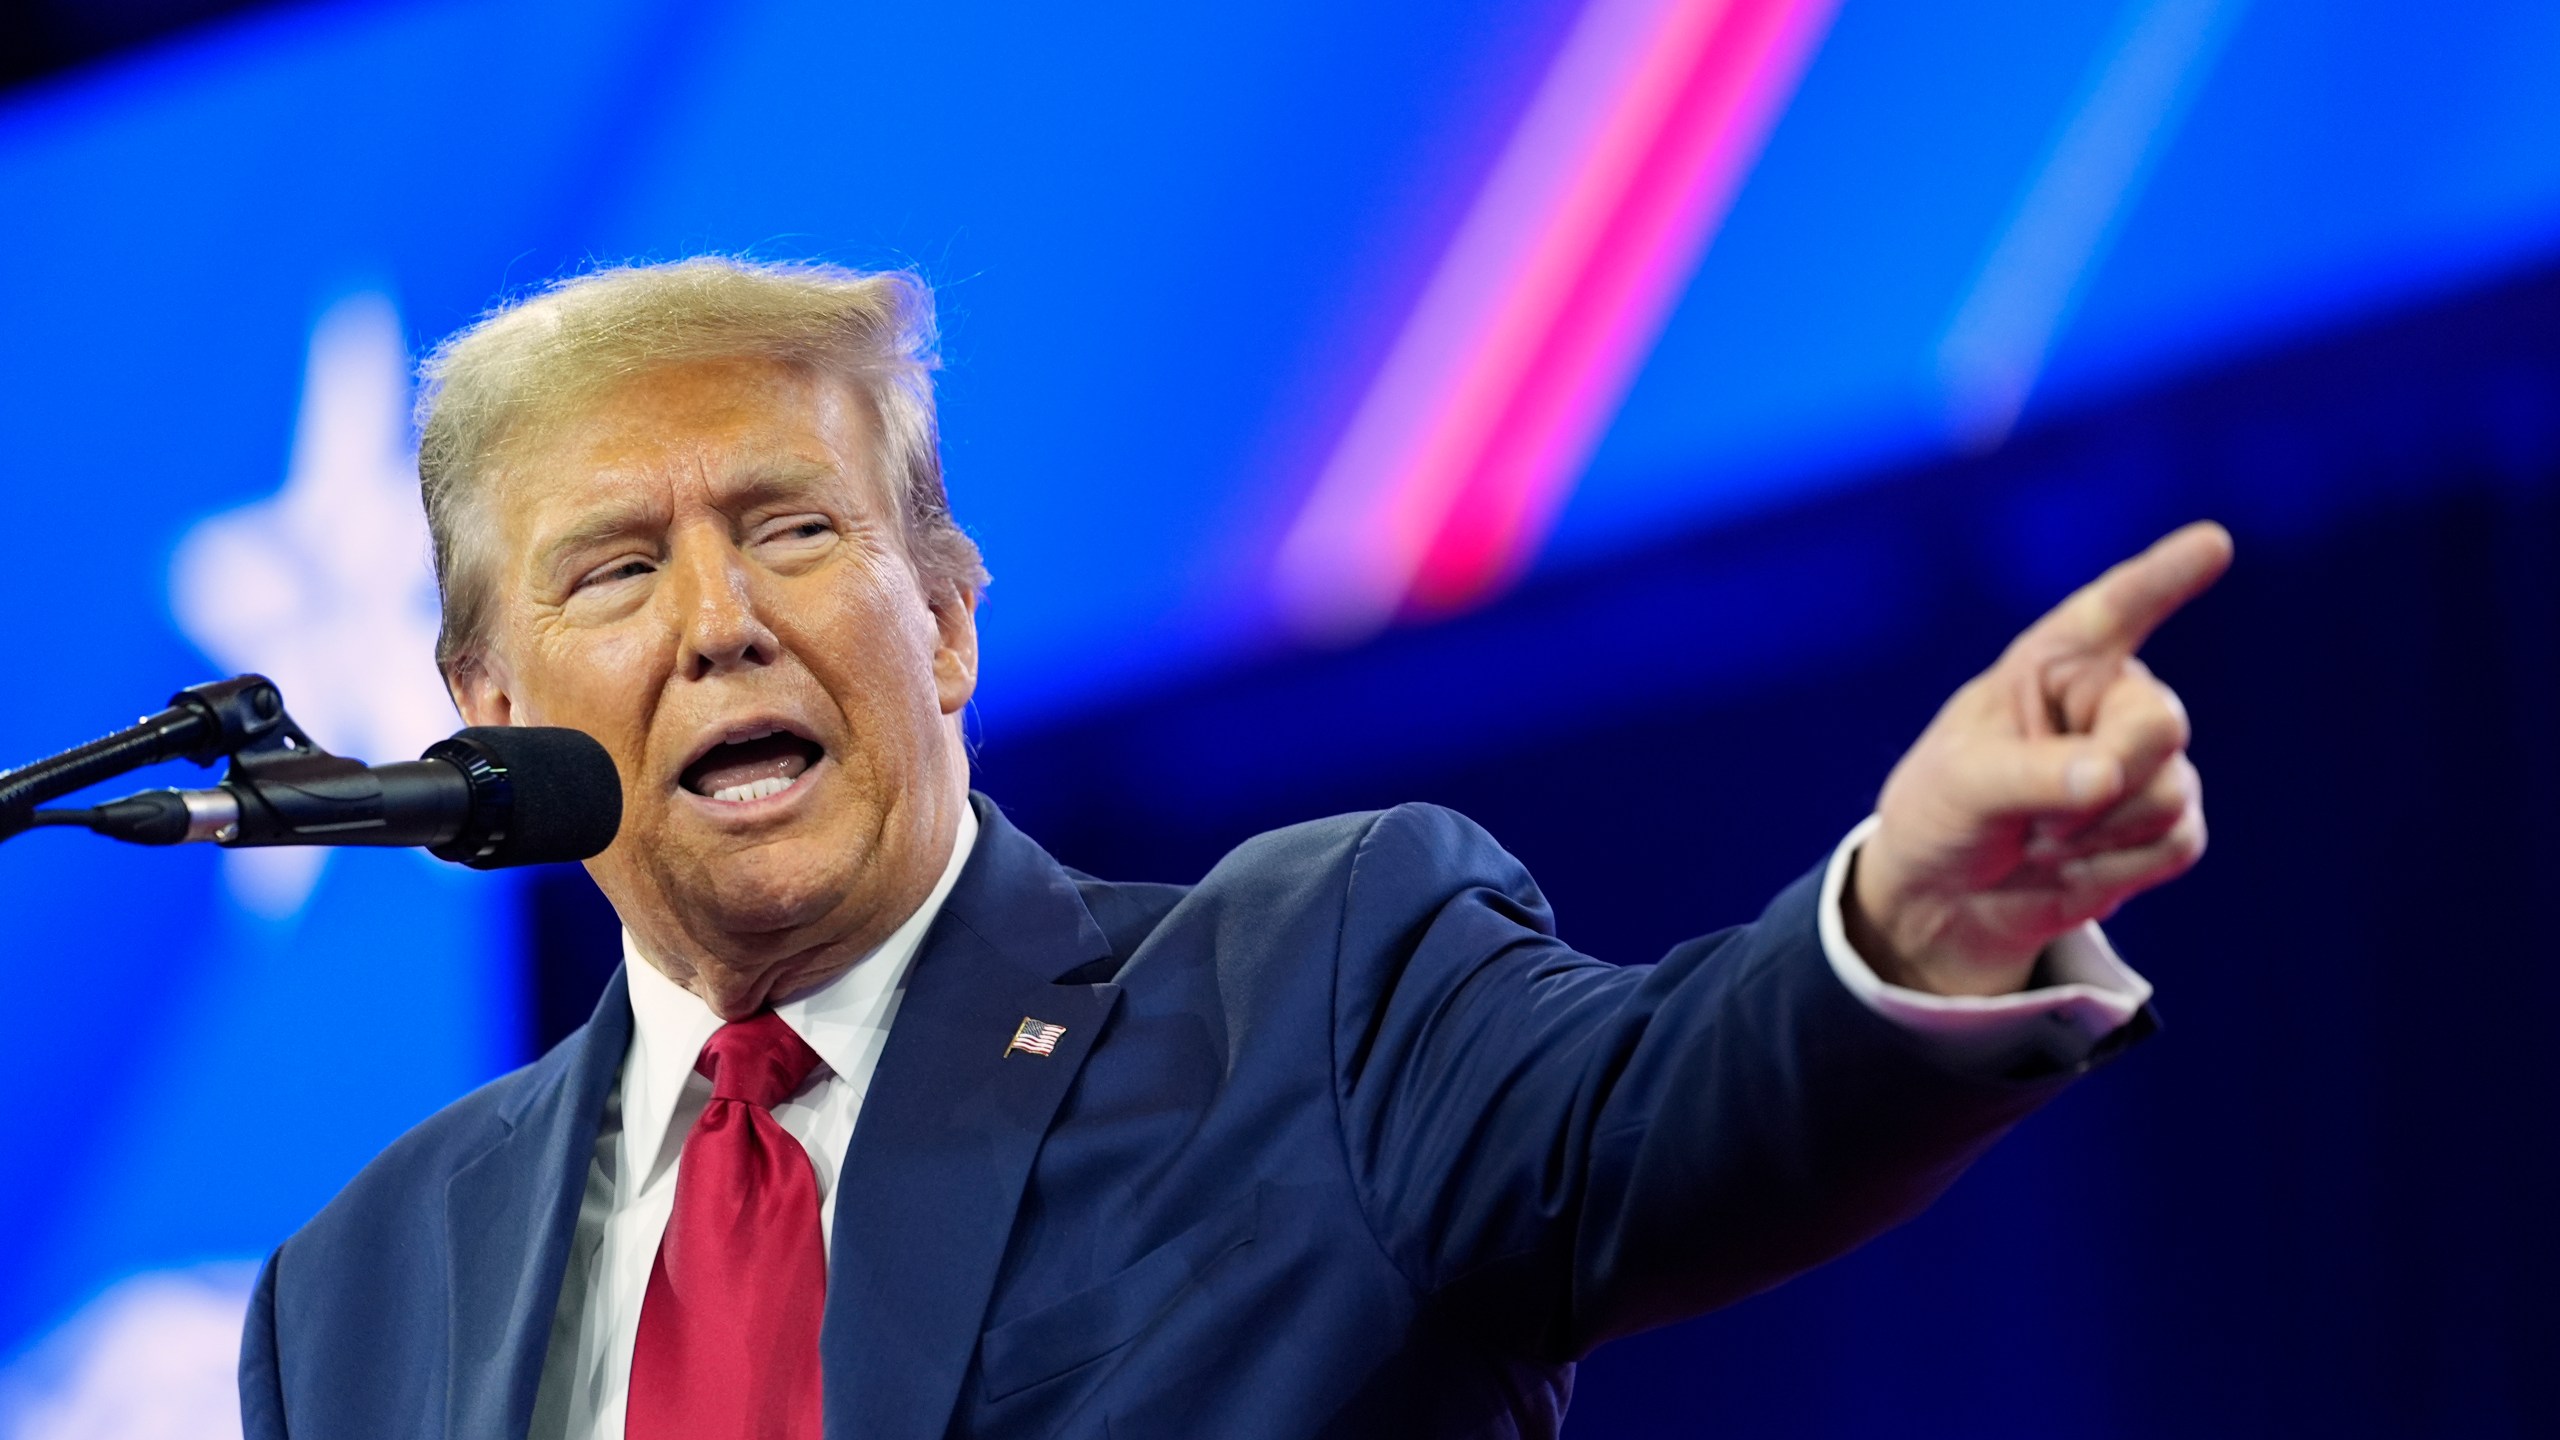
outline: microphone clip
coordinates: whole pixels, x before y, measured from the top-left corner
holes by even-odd
[[[191,814],[191,838],[208,838],[221,843],[325,843],[329,834],[377,828],[384,818],[384,791],[380,778],[366,762],[328,753],[286,716],[276,728],[235,754],[219,788],[234,799],[227,825],[218,802],[197,808],[210,813]]]

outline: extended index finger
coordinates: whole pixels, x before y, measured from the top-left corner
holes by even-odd
[[[2130,656],[2167,618],[2218,580],[2232,562],[2233,540],[2226,529],[2213,521],[2198,521],[2178,529],[2135,556],[2116,565],[2055,607],[2021,636],[2020,643],[2050,655]]]

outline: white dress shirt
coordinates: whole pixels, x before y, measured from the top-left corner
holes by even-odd
[[[703,1046],[723,1023],[707,1004],[649,964],[626,929],[624,965],[634,1022],[629,1050],[599,1130],[530,1425],[532,1440],[623,1440],[630,1371],[642,1303],[672,1209],[683,1142],[711,1098],[712,1085],[693,1068]],[[925,902],[878,947],[829,983],[774,1008],[776,1015],[809,1045],[822,1062],[794,1096],[773,1108],[774,1119],[804,1148],[815,1172],[823,1237],[831,1249],[841,1166],[916,953],[973,849],[979,825],[965,805],[950,860]]]
[[[702,1047],[722,1022],[702,1001],[651,966],[625,931],[625,967],[634,1024],[621,1075],[602,1118],[529,1430],[532,1440],[622,1440],[630,1370],[641,1306],[672,1206],[682,1143],[711,1096],[711,1084],[692,1069]],[[2002,1067],[2029,1050],[2068,1064],[2133,1016],[2150,996],[2151,986],[2119,960],[2094,923],[2057,942],[2046,953],[2045,971],[2060,984],[2000,997],[1945,997],[1886,984],[1849,945],[1840,904],[1850,859],[1876,823],[1871,818],[1844,838],[1826,866],[1817,920],[1821,943],[1834,974],[1868,1007],[1910,1031],[1951,1064]],[[917,950],[973,849],[978,823],[965,807],[952,856],[928,899],[877,950],[825,985],[774,1009],[823,1062],[797,1094],[771,1112],[807,1152],[816,1176],[825,1240],[831,1251],[839,1172]]]

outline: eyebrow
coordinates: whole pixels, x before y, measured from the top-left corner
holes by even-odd
[[[795,456],[749,457],[718,487],[721,507],[734,512],[800,496],[843,477],[834,466]],[[606,542],[636,535],[664,522],[654,503],[610,503],[586,515],[543,544],[538,552],[536,574],[552,575],[568,556]]]
[[[617,504],[589,513],[543,544],[538,554],[535,574],[552,574],[569,555],[608,541],[633,536],[650,528],[657,520],[654,506]]]
[[[835,466],[792,456],[748,460],[716,487],[724,509],[743,510],[776,500],[795,498],[845,478]]]

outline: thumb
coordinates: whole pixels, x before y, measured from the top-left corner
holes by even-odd
[[[1963,806],[1982,817],[2093,813],[2112,803],[2124,788],[2126,778],[2121,762],[2098,745],[2081,736],[1987,737],[1953,758],[1950,788]]]

